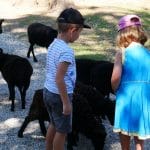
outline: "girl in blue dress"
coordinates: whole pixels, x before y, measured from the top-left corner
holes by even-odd
[[[143,29],[140,18],[136,15],[126,15],[119,20],[118,27],[117,46],[122,50],[119,52],[117,52],[115,59],[113,72],[112,75],[111,82],[113,90],[116,92],[116,104],[115,115],[114,132],[119,132],[122,150],[130,150],[130,138],[132,137],[134,138],[136,150],[144,150],[144,140],[150,138],[150,52],[144,45],[147,40],[147,37]]]

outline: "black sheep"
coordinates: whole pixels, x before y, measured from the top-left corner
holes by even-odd
[[[22,109],[25,109],[25,102],[26,92],[30,84],[30,79],[33,72],[32,66],[31,65],[28,61],[27,59],[21,57],[16,55],[4,54],[2,49],[0,49],[0,70],[4,79],[6,80],[8,86],[9,92],[9,100],[13,101],[12,102],[11,109],[11,111],[14,111],[15,90],[15,86],[18,87],[21,97],[22,105]]]
[[[112,91],[111,82],[111,77],[113,69],[114,64],[110,62],[106,63],[104,63],[96,65],[92,70],[91,75],[91,82],[90,84],[95,87],[96,87],[96,89],[100,91],[103,95],[108,96],[110,92],[111,93],[114,93],[113,89]]]
[[[68,133],[67,144],[67,149],[69,150],[73,150],[73,146],[76,146],[78,139],[78,134],[80,133],[84,135],[91,140],[95,149],[96,150],[102,150],[103,148],[106,135],[106,132],[101,120],[99,116],[99,118],[95,117],[95,115],[90,105],[84,96],[79,94],[75,93],[73,97],[73,124],[72,131],[69,135]],[[44,125],[44,121],[49,121],[49,117],[43,102],[43,93],[42,88],[41,90],[37,90],[34,95],[32,104],[31,105],[28,115],[22,125],[19,131],[18,130],[18,135],[19,137],[23,137],[23,133],[25,129],[29,122],[34,120],[38,119],[40,124],[41,130],[44,136],[45,136],[46,132],[45,133],[46,129]]]
[[[44,104],[43,97],[43,89],[38,89],[40,90],[36,90],[34,95],[33,98],[32,104],[31,104],[29,112],[24,121],[19,131],[18,132],[18,137],[23,137],[23,133],[26,127],[29,123],[30,122],[36,120],[38,120],[40,125],[41,130],[43,135],[46,136],[46,129],[44,123],[44,121],[50,121],[49,118],[49,117],[48,113]]]
[[[40,46],[48,48],[49,45],[53,42],[54,38],[56,38],[58,33],[56,32],[58,31],[49,26],[43,25],[45,24],[37,23],[33,23],[29,25],[27,30],[28,38],[30,45],[29,49],[27,53],[27,56],[29,59],[31,51],[33,55],[33,58],[34,62],[37,62],[37,60],[34,53],[33,46],[36,44]]]
[[[113,63],[109,61],[101,60],[83,59],[76,59],[77,75],[77,81],[83,82],[84,84],[91,85],[100,91],[104,96],[109,95],[109,93],[113,93],[113,91],[111,85],[111,76],[113,68]]]
[[[76,145],[78,141],[78,134],[80,133],[87,137],[89,139],[90,139],[93,145],[95,150],[103,150],[104,145],[106,136],[106,133],[104,125],[103,125],[101,120],[100,117],[96,117],[94,113],[92,108],[85,97],[81,94],[82,95],[75,93],[73,99],[73,120],[72,124],[73,124],[72,128],[73,128],[72,132],[68,134],[67,143],[67,149],[69,150],[73,150],[73,146],[77,146]]]
[[[91,107],[93,112],[95,116],[99,117],[99,116],[103,118],[103,119],[107,119],[105,118],[107,117],[111,124],[112,125],[114,124],[114,120],[115,106],[115,101],[111,101],[110,99],[106,98],[104,98],[104,97],[97,89],[90,85],[86,85],[80,82],[77,82],[75,87],[74,92],[75,96],[77,94],[83,95],[86,99]]]
[[[80,58],[82,59],[78,58],[76,58],[77,75],[77,81],[79,81],[83,83],[88,85],[89,83],[90,85],[91,79],[91,73],[93,68],[98,64],[104,63],[107,61],[103,61],[99,60],[101,61],[97,60],[87,59]]]
[[[0,19],[0,35],[3,31],[2,28],[2,24],[4,20],[5,19]]]

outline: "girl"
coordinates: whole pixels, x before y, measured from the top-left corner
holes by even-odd
[[[116,106],[115,115],[114,132],[119,132],[122,150],[129,150],[130,144],[130,139],[131,135],[134,138],[136,150],[143,150],[144,140],[150,137],[150,51],[144,47],[145,42],[147,41],[147,37],[142,27],[140,18],[136,15],[126,15],[119,20],[118,27],[117,46],[123,51],[117,53],[115,58],[114,67],[111,80],[112,87],[116,94]]]

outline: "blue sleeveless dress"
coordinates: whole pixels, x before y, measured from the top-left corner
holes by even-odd
[[[131,136],[136,136],[140,139],[146,139],[150,138],[150,51],[140,44],[138,43],[133,42],[125,49],[124,56],[121,81],[118,89],[116,93],[116,104],[115,115],[114,132],[120,132],[123,134]]]

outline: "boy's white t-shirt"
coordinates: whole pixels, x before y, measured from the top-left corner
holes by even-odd
[[[46,87],[50,92],[54,93],[59,94],[59,92],[56,83],[56,73],[58,65],[61,62],[69,62],[70,64],[64,78],[68,94],[73,93],[74,88],[76,79],[76,68],[75,57],[73,49],[69,47],[69,45],[65,42],[63,40],[55,38],[48,48],[47,60],[46,63],[46,77],[44,85],[45,89]]]

